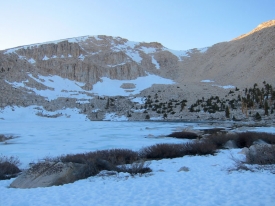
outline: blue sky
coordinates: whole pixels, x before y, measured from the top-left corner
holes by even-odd
[[[275,19],[275,0],[175,0],[67,0],[0,0],[1,13],[0,28],[0,50],[18,46],[55,40],[73,37],[89,35],[100,35],[119,36],[133,41],[146,42],[151,42],[156,41],[171,49],[180,50],[185,50],[193,48],[201,48],[212,45],[219,42],[228,41],[255,28],[258,24],[270,20]]]

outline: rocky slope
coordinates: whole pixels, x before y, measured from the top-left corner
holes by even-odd
[[[186,51],[172,51],[157,42],[145,43],[132,42],[119,37],[101,36],[88,36],[30,45],[0,51],[0,105],[2,109],[8,106],[26,106],[35,105],[39,106],[38,115],[45,115],[39,110],[54,111],[69,108],[77,108],[92,120],[100,120],[106,118],[106,114],[124,115],[133,120],[149,118],[161,119],[166,111],[161,111],[144,108],[146,100],[151,98],[160,103],[176,102],[171,103],[175,109],[169,113],[168,118],[172,119],[191,118],[209,118],[208,113],[198,115],[189,113],[188,107],[201,97],[208,98],[212,96],[226,97],[230,88],[234,91],[235,87],[243,89],[256,83],[260,85],[264,81],[273,84],[275,76],[275,19],[260,25],[254,30],[231,41],[216,44],[208,48],[200,49],[193,49]],[[181,109],[180,104],[185,99],[187,107]],[[242,90],[235,94],[240,95]]]

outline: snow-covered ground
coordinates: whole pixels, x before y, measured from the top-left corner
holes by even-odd
[[[151,161],[152,173],[142,176],[136,176],[132,177],[124,173],[109,177],[96,176],[70,184],[45,188],[27,189],[8,188],[13,179],[0,181],[0,205],[86,205],[212,205],[274,205],[275,199],[275,175],[267,171],[252,172],[248,171],[234,171],[229,174],[228,169],[233,167],[233,162],[230,157],[232,153],[236,158],[243,159],[243,155],[238,153],[240,149],[222,150],[214,156],[187,156],[180,158]],[[38,117],[33,113],[26,113],[27,110],[15,108],[16,114],[11,110],[0,111],[0,134],[12,134],[19,137],[0,144],[0,154],[10,156],[18,156],[22,162],[22,168],[28,167],[28,163],[39,160],[46,156],[55,156],[69,153],[73,154],[82,152],[114,148],[125,148],[137,150],[145,146],[161,143],[178,143],[186,141],[184,140],[163,137],[174,131],[179,131],[191,126],[196,129],[200,129],[200,124],[193,123],[165,122],[97,122],[85,121],[85,117],[75,111],[69,111],[71,118],[60,117],[55,119]],[[265,128],[270,132],[275,132],[275,127]],[[183,167],[188,167],[190,171],[178,171]],[[266,131],[262,128],[254,128],[260,130]]]
[[[143,90],[150,87],[154,84],[172,84],[176,83],[169,79],[167,79],[154,75],[148,73],[147,76],[141,77],[136,78],[138,79],[132,80],[116,80],[105,77],[102,77],[100,81],[93,85],[93,89],[92,91],[96,94],[100,96],[114,96],[118,95],[123,96],[127,96],[131,95],[138,94]],[[131,89],[124,89],[120,87],[125,83],[130,83],[135,85],[135,88]]]
[[[56,99],[60,97],[74,98],[88,100],[93,98],[85,93],[100,95],[98,96],[128,96],[141,93],[139,92],[150,87],[154,84],[174,84],[175,82],[169,79],[163,78],[159,76],[147,73],[146,76],[139,77],[133,80],[116,80],[105,77],[102,77],[100,81],[93,85],[93,90],[85,90],[81,88],[86,84],[84,83],[70,80],[56,75],[52,76],[46,76],[38,75],[38,78],[36,78],[29,73],[29,77],[39,83],[51,89],[40,90],[32,87],[24,85],[30,81],[28,79],[24,81],[20,82],[5,82],[16,88],[24,87],[24,88],[29,90],[30,93],[33,92],[41,96],[50,101]],[[125,89],[120,86],[126,83],[130,83],[134,85],[134,88],[130,89]]]

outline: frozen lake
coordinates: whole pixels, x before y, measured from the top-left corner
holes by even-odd
[[[113,121],[88,121],[85,115],[79,114],[79,111],[70,109],[62,110],[63,116],[58,118],[49,118],[41,117],[36,115],[37,110],[32,107],[25,108],[16,107],[12,108],[7,108],[4,110],[0,110],[0,134],[11,135],[18,137],[5,142],[0,142],[0,154],[8,156],[17,156],[23,164],[22,167],[26,167],[31,162],[36,161],[48,156],[52,157],[64,154],[72,154],[106,149],[119,148],[124,148],[138,150],[145,146],[161,143],[178,143],[185,142],[186,140],[164,137],[175,131],[181,131],[187,128],[195,129],[224,128],[228,128],[232,126],[232,122],[222,122],[214,124],[208,123],[163,122],[143,121],[145,122]],[[250,128],[247,129],[264,132],[271,132],[275,133],[275,127]]]
[[[85,152],[99,150],[115,148],[125,148],[137,150],[145,146],[152,145],[158,143],[179,143],[185,141],[185,140],[164,137],[174,131],[181,131],[187,127],[198,125],[194,123],[164,122],[115,122],[101,121],[97,122],[79,121],[50,121],[38,122],[1,122],[1,134],[11,134],[18,137],[7,141],[7,143],[1,142],[0,147],[1,154],[11,156],[11,155],[18,156],[24,165],[26,165],[32,161],[36,161],[46,156],[54,156],[64,154]]]

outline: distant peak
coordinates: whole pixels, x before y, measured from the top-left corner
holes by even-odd
[[[275,20],[271,20],[266,22],[260,24],[260,25],[257,26],[255,30],[258,29],[262,29],[268,27],[270,27],[275,25]]]
[[[266,28],[270,27],[275,26],[275,20],[270,20],[266,22],[264,22],[260,24],[254,29],[250,32],[242,35],[232,40],[238,40],[250,35],[263,29]]]

